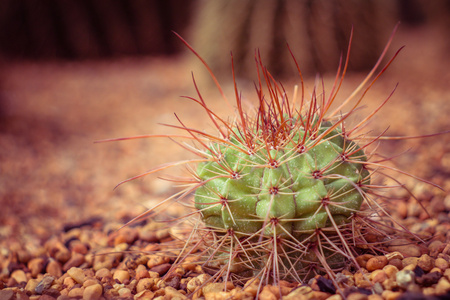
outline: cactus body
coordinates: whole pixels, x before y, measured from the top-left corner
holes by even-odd
[[[369,173],[362,164],[367,158],[354,142],[345,138],[340,130],[331,128],[331,122],[323,122],[306,130],[300,120],[287,120],[289,130],[277,137],[277,146],[267,150],[267,140],[261,140],[257,132],[251,132],[252,139],[259,141],[252,145],[255,150],[249,148],[243,143],[244,137],[238,134],[232,137],[230,143],[213,144],[210,148],[217,152],[209,154],[219,159],[199,164],[197,171],[199,178],[206,183],[195,192],[195,207],[201,211],[205,225],[219,229],[232,229],[239,234],[250,235],[256,233],[264,226],[263,234],[271,236],[276,229],[276,234],[285,236],[290,235],[296,237],[307,231],[331,226],[330,216],[338,223],[347,222],[352,213],[358,211],[363,201],[362,184],[369,183]],[[276,227],[269,225],[275,219]]]

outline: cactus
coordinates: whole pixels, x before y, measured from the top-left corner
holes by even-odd
[[[384,206],[391,200],[381,190],[401,185],[383,186],[374,182],[374,174],[384,175],[392,181],[400,183],[390,171],[418,178],[383,164],[384,159],[374,160],[370,147],[383,138],[383,134],[370,136],[362,131],[366,124],[390,98],[391,94],[372,112],[356,125],[347,129],[346,122],[358,109],[365,95],[398,54],[399,49],[380,71],[374,76],[392,41],[392,35],[381,56],[369,74],[350,96],[335,108],[331,110],[344,79],[348,63],[349,51],[344,63],[340,64],[331,93],[313,91],[311,98],[307,100],[299,65],[293,56],[293,61],[299,71],[300,81],[300,94],[296,89],[291,100],[282,86],[274,79],[257,54],[256,63],[258,78],[256,89],[258,105],[253,115],[244,110],[233,70],[233,78],[236,100],[236,119],[231,122],[225,120],[207,106],[194,80],[198,98],[187,97],[199,104],[219,134],[215,135],[188,127],[177,117],[181,125],[169,125],[186,131],[184,138],[194,141],[195,147],[182,145],[200,158],[163,165],[121,183],[125,182],[175,166],[189,165],[192,177],[180,180],[187,188],[172,196],[132,221],[154,214],[165,204],[182,199],[193,193],[193,212],[185,216],[191,230],[183,239],[184,246],[178,249],[179,255],[173,269],[191,255],[197,256],[204,270],[214,274],[211,280],[223,279],[244,282],[258,277],[261,289],[263,283],[276,283],[283,279],[304,282],[315,275],[327,273],[337,288],[336,273],[349,265],[359,268],[356,256],[365,252],[378,253],[390,245],[398,232],[415,240],[419,239],[390,217]],[[226,98],[212,71],[209,71],[221,94]],[[208,66],[186,41],[180,38],[210,70]],[[191,222],[191,216],[198,216],[200,222]],[[135,138],[157,137],[161,135],[146,135]],[[341,112],[345,106],[350,106],[346,113]]]

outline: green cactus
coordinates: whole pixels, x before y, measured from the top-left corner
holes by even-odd
[[[210,281],[231,280],[243,283],[258,277],[261,283],[276,283],[283,279],[303,282],[317,274],[327,274],[333,281],[337,272],[350,265],[359,269],[355,256],[367,252],[377,253],[391,244],[397,232],[416,241],[417,237],[411,234],[383,208],[391,199],[380,191],[386,188],[403,187],[391,172],[420,178],[382,164],[385,158],[373,161],[373,153],[367,150],[384,135],[370,136],[361,131],[366,124],[389,99],[391,95],[359,123],[349,128],[346,122],[358,109],[365,95],[396,57],[398,51],[378,74],[374,76],[389,46],[392,36],[374,68],[349,97],[332,110],[346,72],[349,52],[345,63],[340,66],[330,94],[323,89],[319,97],[314,89],[311,99],[306,99],[302,75],[294,57],[293,61],[299,70],[301,92],[298,98],[288,99],[284,87],[275,80],[266,68],[257,54],[256,59],[258,78],[256,89],[258,103],[254,115],[244,111],[233,72],[237,111],[235,121],[229,122],[224,120],[206,104],[195,82],[198,98],[187,97],[199,104],[218,131],[218,136],[188,127],[179,119],[181,126],[168,125],[185,131],[182,137],[195,142],[193,146],[182,146],[200,157],[196,159],[165,164],[121,183],[176,166],[188,165],[191,177],[179,180],[186,188],[152,208],[132,221],[164,211],[163,205],[181,200],[194,192],[194,211],[175,222],[186,221],[190,232],[179,248],[179,256],[172,270],[190,256],[195,255],[205,270],[214,274]],[[375,173],[393,180],[397,185],[385,187],[375,181]],[[226,98],[221,87],[208,66],[194,50],[180,37],[181,39],[206,66],[222,95]],[[147,135],[133,138],[158,137],[162,135]],[[192,222],[192,216],[199,216],[196,222]],[[350,106],[346,113],[342,112],[345,106]],[[334,280],[337,289],[340,285]]]
[[[272,145],[276,141],[269,141],[258,136],[258,132],[247,132],[253,141],[251,150],[244,143],[245,139],[238,131],[234,132],[229,143],[218,143],[210,146],[215,153],[208,152],[213,161],[201,163],[197,169],[198,177],[205,183],[195,191],[195,207],[201,211],[203,219],[206,225],[214,228],[233,229],[236,233],[251,234],[258,232],[267,221],[277,219],[278,234],[298,236],[306,231],[331,226],[330,217],[339,223],[348,221],[352,213],[358,211],[363,201],[363,185],[368,183],[370,175],[364,165],[366,158],[363,151],[352,141],[344,137],[339,129],[333,128],[330,122],[322,122],[305,129],[305,120],[300,116],[296,119],[286,120],[285,132],[276,137],[277,143],[276,149],[268,149],[267,144]],[[269,236],[273,230],[269,227],[263,232]],[[270,136],[280,129],[273,126]],[[325,206],[329,207],[330,215],[326,211]],[[258,124],[261,128],[265,124]]]

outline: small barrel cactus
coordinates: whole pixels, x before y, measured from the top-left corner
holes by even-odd
[[[302,92],[295,92],[293,99],[289,99],[282,85],[274,79],[257,54],[256,59],[258,79],[256,83],[257,105],[254,115],[245,111],[238,91],[233,69],[233,74],[237,113],[234,122],[225,121],[207,105],[194,82],[199,99],[187,97],[200,105],[218,132],[217,136],[184,125],[174,126],[186,132],[185,138],[194,141],[195,146],[183,146],[201,158],[167,164],[132,178],[127,181],[160,171],[172,166],[188,165],[192,177],[179,180],[188,187],[137,218],[155,213],[161,206],[194,193],[193,210],[185,218],[191,227],[179,252],[178,264],[191,255],[198,258],[204,270],[215,275],[210,280],[232,280],[243,283],[252,278],[259,278],[261,288],[263,283],[276,283],[283,279],[302,282],[318,274],[327,273],[338,289],[335,273],[349,265],[359,269],[355,256],[368,251],[375,253],[390,245],[396,232],[402,231],[403,238],[408,232],[390,217],[384,206],[389,198],[379,191],[385,188],[374,181],[374,172],[398,183],[396,177],[388,174],[399,170],[382,164],[383,160],[372,161],[372,152],[366,151],[383,136],[370,136],[362,132],[364,126],[387,101],[391,95],[375,110],[354,126],[348,128],[345,121],[355,113],[369,89],[397,56],[398,51],[379,73],[374,76],[391,42],[392,36],[379,60],[367,77],[345,101],[332,110],[346,72],[349,54],[340,67],[331,91],[326,98],[325,89],[319,96],[314,89],[311,99],[306,100],[302,75],[294,57],[293,60],[299,71]],[[194,50],[180,37],[209,70],[208,66]],[[200,222],[191,223],[191,216],[199,216]],[[219,90],[224,95],[214,75],[209,71]],[[344,106],[350,106],[346,113],[341,112]],[[160,135],[138,137],[160,137]]]

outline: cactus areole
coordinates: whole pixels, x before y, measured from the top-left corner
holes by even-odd
[[[364,186],[369,182],[369,173],[364,166],[366,157],[362,149],[354,142],[348,139],[340,128],[328,121],[321,120],[320,115],[293,115],[286,103],[282,105],[275,100],[266,107],[262,101],[256,120],[246,119],[245,126],[241,124],[231,132],[227,141],[211,142],[208,152],[210,161],[198,164],[197,174],[204,184],[195,191],[195,207],[201,211],[203,220],[209,228],[232,230],[237,234],[250,235],[260,232],[267,236],[297,237],[312,230],[331,226],[348,222],[352,214],[360,209],[364,196]],[[276,103],[280,105],[280,111],[276,112]]]

